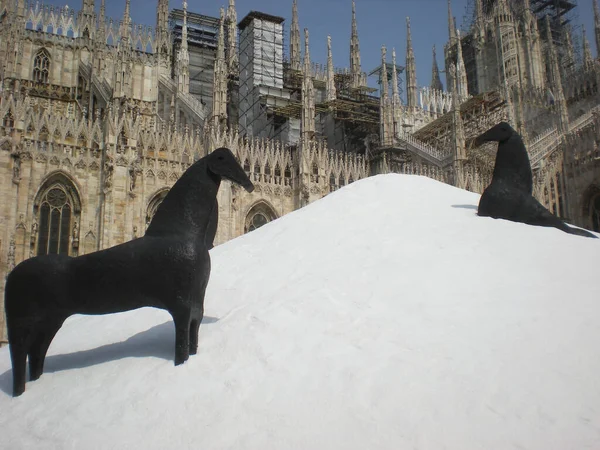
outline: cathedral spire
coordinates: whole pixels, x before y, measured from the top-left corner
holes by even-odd
[[[563,62],[561,65],[564,73],[570,72],[574,69],[575,65],[575,53],[572,41],[571,34],[571,30],[569,26],[564,26],[563,29],[564,49],[564,53]]]
[[[18,17],[20,18],[24,18],[25,16],[25,9],[26,11],[25,5],[25,1],[23,0],[17,0],[16,4],[13,1],[14,8],[15,6],[15,11]]]
[[[304,142],[308,142],[314,137],[315,129],[315,105],[314,86],[312,76],[312,72],[309,47],[309,34],[308,29],[304,28],[305,47],[303,73],[302,96],[302,118],[301,122],[302,134]]]
[[[484,22],[484,14],[483,9],[482,0],[475,0],[475,5],[476,23],[479,29],[480,33],[483,32]]]
[[[382,56],[381,55],[382,60],[381,71],[381,100],[383,101],[388,99],[389,95],[389,83],[387,71],[387,51],[386,46],[382,46],[381,52]]]
[[[410,22],[410,18],[406,16],[407,34],[407,42],[406,65],[406,74],[407,96],[407,105],[409,108],[413,108],[417,106],[417,88],[416,69],[415,58],[412,43]]]
[[[104,25],[105,17],[106,17],[105,8],[105,0],[101,0],[99,14],[101,22],[99,22],[100,25]]]
[[[433,60],[432,65],[431,88],[441,91],[443,90],[443,86],[441,81],[438,63],[437,64],[436,48],[433,44]]]
[[[390,124],[390,119],[391,115],[389,97],[389,83],[387,69],[387,50],[385,46],[382,46],[381,53],[382,51],[381,76],[381,84],[380,107],[380,141],[384,146],[388,146],[392,144],[392,130]]]
[[[227,45],[227,64],[228,72],[231,76],[237,74],[239,65],[238,63],[237,40],[237,15],[235,3],[235,0],[229,0],[229,4],[227,12],[227,26],[228,30],[227,35],[228,40]]]
[[[304,61],[304,70],[305,74],[311,74],[311,63],[309,45],[309,34],[308,29],[304,28],[304,36],[305,40],[304,44],[305,46]]]
[[[392,115],[393,121],[395,121],[396,115],[400,106],[400,98],[398,84],[398,79],[397,64],[395,48],[393,48],[392,51]]]
[[[182,35],[182,40],[180,50],[181,53],[188,53],[188,39],[187,16],[187,1],[183,0],[183,12]]]
[[[94,37],[96,29],[95,22],[95,4],[94,0],[82,0],[82,8],[78,15],[78,24],[81,31],[81,35],[82,37],[90,39]]]
[[[227,91],[225,49],[224,34],[225,12],[221,7],[220,13],[219,32],[218,36],[217,51],[214,66],[213,99],[213,122],[215,126],[225,122],[227,115]]]
[[[104,67],[104,63],[105,63],[103,54],[106,47],[106,27],[105,4],[105,0],[101,0],[99,14],[97,24],[97,30],[95,36],[95,40],[96,50],[93,54],[94,62],[94,67],[101,73]]]
[[[169,36],[169,0],[158,0],[156,25],[155,36],[155,51],[159,54],[161,61],[162,70],[168,70],[170,60],[171,48],[171,44]]]
[[[129,40],[130,36],[130,21],[131,23],[130,14],[130,0],[126,0],[126,2],[124,14],[121,27],[121,42],[125,43]]]
[[[187,18],[187,1],[183,0],[183,13],[182,34],[181,45],[177,57],[177,75],[178,91],[185,93],[189,93],[189,60],[188,41]]]
[[[293,0],[292,13],[292,22],[290,32],[290,61],[292,70],[300,70],[300,31],[299,26],[298,15],[297,0]]]
[[[552,39],[550,38],[547,43],[548,49],[548,60],[549,64],[551,85],[554,98],[554,101],[559,113],[559,129],[563,131],[567,130],[569,121],[563,89],[558,59],[555,46]],[[548,15],[546,15],[545,20],[546,36],[552,36],[551,31],[550,19]]]
[[[328,54],[327,63],[327,75],[326,98],[327,101],[332,101],[336,99],[335,75],[332,55],[331,40],[331,36],[327,36],[327,41]]]
[[[584,67],[588,70],[593,68],[594,63],[591,51],[590,44],[587,38],[585,26],[582,24],[582,30],[583,52],[583,61]]]
[[[352,29],[351,34],[350,57],[350,69],[352,77],[352,87],[357,88],[361,86],[362,82],[362,74],[360,53],[356,14],[356,6],[354,0],[352,2]]]
[[[597,57],[599,57],[600,59],[600,9],[598,5],[598,0],[593,0],[594,22],[594,30],[597,52]]]
[[[448,3],[448,21],[449,39],[451,44],[453,43],[456,38],[456,34],[455,30],[456,30],[454,19],[452,13],[451,4],[451,0],[448,0],[447,5]]]
[[[458,85],[460,77],[457,66],[451,63],[449,69],[454,72],[453,77],[452,115],[453,121],[452,134],[453,140],[452,144],[454,160],[454,185],[462,189],[466,188],[464,169],[464,165],[466,158],[466,152],[464,126],[460,111],[460,102],[458,96]]]
[[[466,74],[466,70],[463,57],[462,51],[462,47],[460,35],[460,31],[457,29],[457,60],[456,69],[458,78],[457,81],[457,92],[459,96],[460,100],[462,100],[468,97],[468,83]]]
[[[83,14],[89,14],[93,15],[95,8],[94,0],[83,0],[82,3],[82,10],[81,10]]]

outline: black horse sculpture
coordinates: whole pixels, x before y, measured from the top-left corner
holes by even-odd
[[[174,185],[159,207],[144,237],[104,250],[77,257],[50,255],[35,257],[21,263],[8,275],[5,291],[5,307],[13,373],[13,395],[18,396],[25,391],[26,361],[29,356],[30,380],[36,380],[41,376],[47,351],[52,340],[66,318],[74,314],[94,315],[116,313],[144,307],[153,307],[167,310],[174,320],[176,336],[175,343],[175,365],[181,364],[197,351],[199,326],[203,318],[204,297],[210,274],[210,259],[208,251],[212,244],[216,228],[217,194],[222,178],[238,183],[251,193],[254,186],[229,149],[220,148],[193,164]]]
[[[498,142],[498,149],[491,183],[482,194],[478,208],[478,215],[504,219],[536,226],[554,227],[570,234],[595,238],[593,234],[581,229],[571,227],[549,211],[532,196],[532,172],[527,151],[521,137],[508,123],[502,122],[479,136],[475,140],[475,146],[488,141]]]

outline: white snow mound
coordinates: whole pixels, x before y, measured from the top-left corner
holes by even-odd
[[[205,320],[200,329],[200,351],[183,366],[174,367],[174,328],[167,312],[147,308],[118,315],[69,318],[50,347],[44,375],[36,382],[27,382],[26,392],[16,400],[10,396],[12,380],[8,348],[0,350],[0,439],[5,449],[316,449],[566,449],[600,449],[600,287],[598,280],[600,241],[569,235],[560,231],[475,216],[479,196],[418,176],[385,175],[365,179],[212,251],[213,267],[205,304]]]

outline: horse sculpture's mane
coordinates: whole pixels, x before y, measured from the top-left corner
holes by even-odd
[[[211,173],[208,168],[207,161],[203,158],[194,163],[180,178],[172,187],[158,208],[146,232],[147,236],[164,236],[168,235],[201,234],[205,233],[214,207],[207,209],[205,199],[215,197],[220,185],[220,178]],[[203,205],[202,209],[198,205]]]
[[[515,132],[507,141],[499,142],[493,174],[493,180],[497,181],[501,179],[507,180],[514,187],[530,194],[532,193],[533,185],[533,180],[529,157],[521,136]]]

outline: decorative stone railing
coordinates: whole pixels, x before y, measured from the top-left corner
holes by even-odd
[[[556,127],[552,127],[540,134],[529,146],[528,151],[532,168],[536,168],[544,158],[556,150],[561,141],[561,136]],[[583,114],[573,121],[569,123],[569,133],[575,132],[589,125],[594,119],[594,115],[600,111],[600,107],[595,107]]]
[[[185,104],[199,119],[204,120],[206,117],[206,110],[204,105],[194,97],[190,94],[188,94],[178,91],[176,83],[165,75],[160,75],[160,81],[166,88],[177,96],[177,99],[181,100],[183,104]]]
[[[97,90],[106,104],[110,103],[112,96],[112,89],[108,83],[104,80],[100,79],[99,77],[92,73],[91,66],[88,64],[81,62],[80,65],[80,69],[84,77],[89,78],[91,75],[91,80],[92,84]]]
[[[595,107],[590,110],[579,117],[569,124],[569,131],[571,132],[576,131],[581,128],[583,128],[590,124],[594,120],[594,115],[600,112],[600,107]]]
[[[556,126],[543,132],[528,146],[528,150],[531,166],[535,167],[550,153],[555,150],[560,140],[560,134]]]
[[[449,151],[445,152],[438,149],[415,138],[410,134],[401,132],[396,135],[396,141],[405,144],[410,150],[424,159],[430,162],[438,165],[442,165],[450,163],[452,158],[452,152]]]

